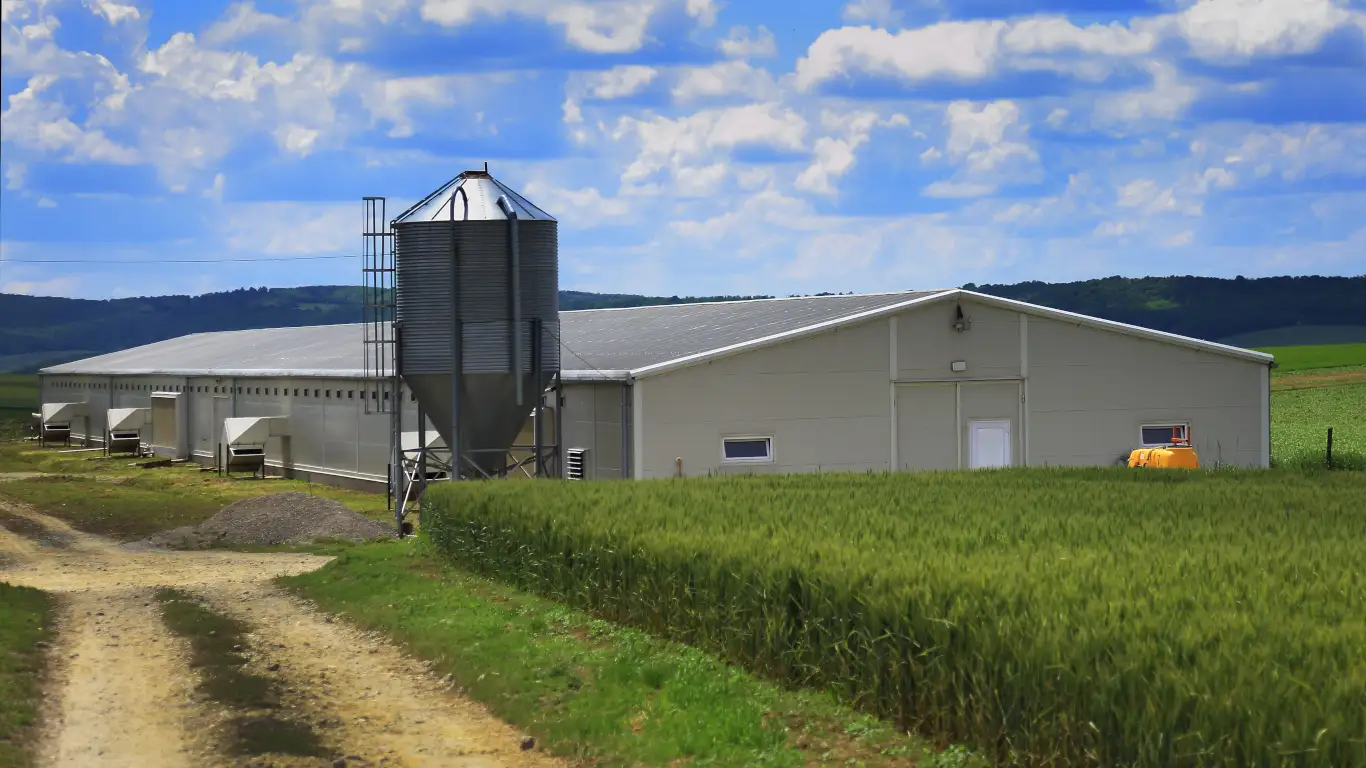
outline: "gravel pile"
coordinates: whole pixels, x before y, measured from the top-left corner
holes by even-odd
[[[330,539],[356,541],[376,540],[393,537],[392,530],[355,512],[338,502],[297,492],[287,492],[243,500],[225,507],[212,517],[199,525],[179,528],[156,535],[147,540],[147,544],[178,549],[199,549],[217,546],[234,546],[298,544]]]

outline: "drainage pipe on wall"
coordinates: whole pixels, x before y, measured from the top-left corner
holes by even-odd
[[[451,267],[452,295],[452,400],[451,457],[450,480],[458,481],[461,476],[463,446],[460,433],[459,391],[463,375],[463,329],[460,317],[461,308],[457,232],[454,226],[455,197],[458,193],[464,201],[464,218],[468,220],[468,195],[462,186],[457,186],[451,196],[449,217],[450,222],[452,257]]]
[[[496,202],[506,215],[509,224],[510,242],[510,299],[512,307],[512,370],[515,380],[517,404],[522,407],[524,401],[523,384],[521,376],[521,316],[520,271],[518,233],[518,213],[505,194],[500,195]]]

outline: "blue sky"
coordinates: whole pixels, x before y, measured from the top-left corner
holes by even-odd
[[[358,259],[360,249],[361,195],[386,195],[395,212],[462,170],[489,162],[493,173],[560,219],[562,288],[666,295],[894,290],[1028,280],[1060,281],[1113,275],[1366,274],[1366,0],[865,0],[791,3],[774,0],[136,0],[3,0],[3,58],[0,64],[0,291],[97,298],[359,281]],[[212,263],[124,263],[161,259]]]

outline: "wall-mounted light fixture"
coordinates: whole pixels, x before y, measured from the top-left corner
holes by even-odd
[[[970,328],[970,321],[964,314],[960,304],[955,306],[955,318],[953,324],[953,328],[960,333]]]
[[[965,372],[967,369],[967,365],[966,361],[953,361],[951,364],[951,371],[958,373]]]

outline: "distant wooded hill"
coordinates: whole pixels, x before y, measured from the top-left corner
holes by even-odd
[[[1009,285],[965,285],[972,290],[1190,336],[1251,346],[1366,341],[1366,277],[1288,277],[1255,279],[1175,278],[1114,278],[1059,284],[1032,282]],[[361,288],[349,286],[311,286],[279,289],[247,289],[196,296],[142,297],[99,301],[0,294],[0,372],[18,372],[197,332],[358,322],[361,318]],[[560,308],[568,310],[759,298],[734,296],[668,297],[562,291]]]

